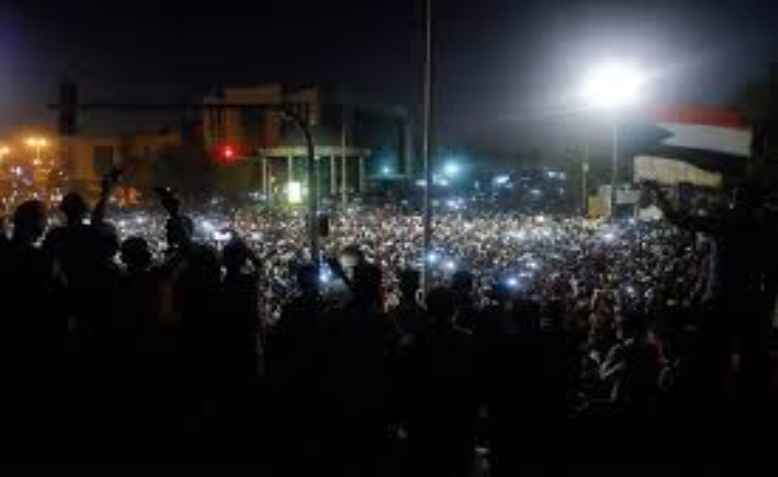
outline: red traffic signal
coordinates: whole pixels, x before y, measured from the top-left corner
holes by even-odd
[[[239,159],[239,150],[237,146],[230,144],[224,144],[215,148],[213,156],[216,161],[223,164],[231,164]]]

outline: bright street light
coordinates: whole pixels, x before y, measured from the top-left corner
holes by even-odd
[[[445,175],[449,177],[453,177],[459,174],[461,168],[458,164],[454,163],[446,163],[443,171]]]
[[[1,147],[0,148],[0,162],[6,156],[10,154],[10,148],[7,146],[3,146]]]
[[[607,63],[594,68],[585,79],[581,93],[584,100],[590,107],[601,109],[615,109],[634,104],[640,100],[641,90],[646,81],[646,77],[636,66],[626,63]]]
[[[646,76],[635,64],[610,62],[603,64],[591,70],[585,80],[581,91],[583,99],[591,108],[612,111],[617,114],[620,109],[636,104],[640,99],[643,88],[647,80]],[[610,216],[615,217],[616,193],[616,186],[618,181],[619,153],[619,130],[618,115],[614,113],[612,134],[613,140],[611,181]]]

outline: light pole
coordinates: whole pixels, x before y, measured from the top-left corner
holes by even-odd
[[[423,246],[424,250],[423,265],[423,285],[425,300],[431,284],[431,268],[428,258],[431,251],[432,235],[432,215],[431,190],[433,186],[431,149],[432,109],[433,75],[433,69],[432,64],[433,60],[432,9],[432,0],[426,0],[425,21],[426,32],[425,41],[424,86],[424,120],[423,149],[425,176],[424,215],[423,220]]]
[[[35,157],[33,161],[33,165],[37,167],[41,165],[41,150],[49,144],[45,138],[37,137],[31,137],[25,141],[27,146],[34,148],[35,152]]]
[[[616,202],[616,186],[618,181],[619,167],[619,122],[618,113],[626,107],[635,104],[639,100],[641,91],[646,79],[638,68],[633,65],[622,63],[607,63],[599,66],[591,71],[584,83],[582,95],[587,104],[594,109],[606,110],[612,113],[612,160],[610,206],[610,213],[613,218]]]

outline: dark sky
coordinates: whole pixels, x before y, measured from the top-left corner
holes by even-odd
[[[66,70],[81,82],[82,96],[95,99],[124,99],[175,100],[213,85],[275,80],[334,81],[387,102],[414,106],[419,100],[423,43],[421,2],[412,0],[368,1],[274,1],[236,2],[229,0],[203,3],[171,1],[92,2],[73,0],[50,2],[0,2],[0,132],[22,122],[52,120],[44,105],[55,98],[57,81]],[[602,58],[633,58],[652,74],[650,96],[655,101],[728,102],[740,84],[765,76],[769,62],[778,59],[778,36],[773,30],[778,21],[778,2],[750,0],[534,1],[508,0],[436,0],[438,127],[444,143],[489,145],[501,151],[514,148],[535,130],[546,128],[549,119],[563,116],[576,108],[572,92],[587,66]]]

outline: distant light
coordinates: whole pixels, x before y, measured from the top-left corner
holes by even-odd
[[[431,264],[435,264],[436,263],[440,260],[440,256],[436,253],[434,252],[430,252],[427,257],[427,261]]]
[[[221,242],[225,242],[228,241],[232,238],[232,234],[229,232],[225,232],[217,231],[213,234],[214,240]]]
[[[250,239],[256,241],[257,241],[261,240],[262,236],[261,233],[257,232],[253,232],[252,234],[251,232]]]
[[[598,66],[590,72],[584,82],[581,94],[583,98],[590,107],[601,109],[613,109],[636,103],[639,99],[641,90],[645,82],[645,77],[635,65],[612,62]]]
[[[503,185],[507,184],[510,180],[510,177],[507,175],[499,175],[501,176],[496,176],[494,179],[494,183],[498,185]]]
[[[611,232],[610,232],[603,234],[603,240],[607,242],[612,242],[615,238],[615,234]]]
[[[527,267],[532,270],[536,270],[539,269],[539,265],[538,263],[534,261],[531,261],[527,263]]]
[[[445,175],[449,177],[453,177],[457,176],[460,172],[461,168],[458,164],[451,162],[446,164],[445,163],[443,171]]]
[[[391,168],[387,166],[386,166],[382,168],[382,174],[386,176],[390,175],[391,173]]]
[[[553,171],[548,171],[547,173],[547,177],[550,178],[557,178],[557,173]]]
[[[519,283],[519,282],[518,278],[514,277],[511,277],[506,280],[506,284],[511,288],[515,288],[518,287]]]
[[[420,187],[426,187],[426,180],[422,179],[415,181],[415,184]]]
[[[526,239],[526,233],[523,229],[518,231],[514,231],[509,233],[509,235],[513,238],[518,240],[522,240]]]
[[[450,260],[445,262],[444,267],[447,270],[452,271],[456,269],[456,265],[454,261]]]
[[[302,194],[302,183],[294,181],[288,183],[287,188],[288,201],[292,204],[301,204],[303,199]]]
[[[628,222],[631,225],[635,225],[636,223],[636,219],[634,218],[630,218],[629,217]]]
[[[203,229],[208,232],[209,232],[213,231],[215,227],[214,226],[211,222],[207,220],[203,220],[200,224]]]
[[[535,196],[539,196],[542,195],[542,191],[538,189],[532,189],[530,192],[531,194]]]
[[[542,215],[540,215],[535,218],[535,219],[537,223],[541,224],[545,223],[546,218]]]
[[[146,218],[142,216],[137,216],[135,220],[136,224],[138,224],[140,225],[145,223],[146,222]]]
[[[223,154],[226,159],[230,159],[234,157],[235,153],[234,149],[230,146],[226,146],[224,149]]]

